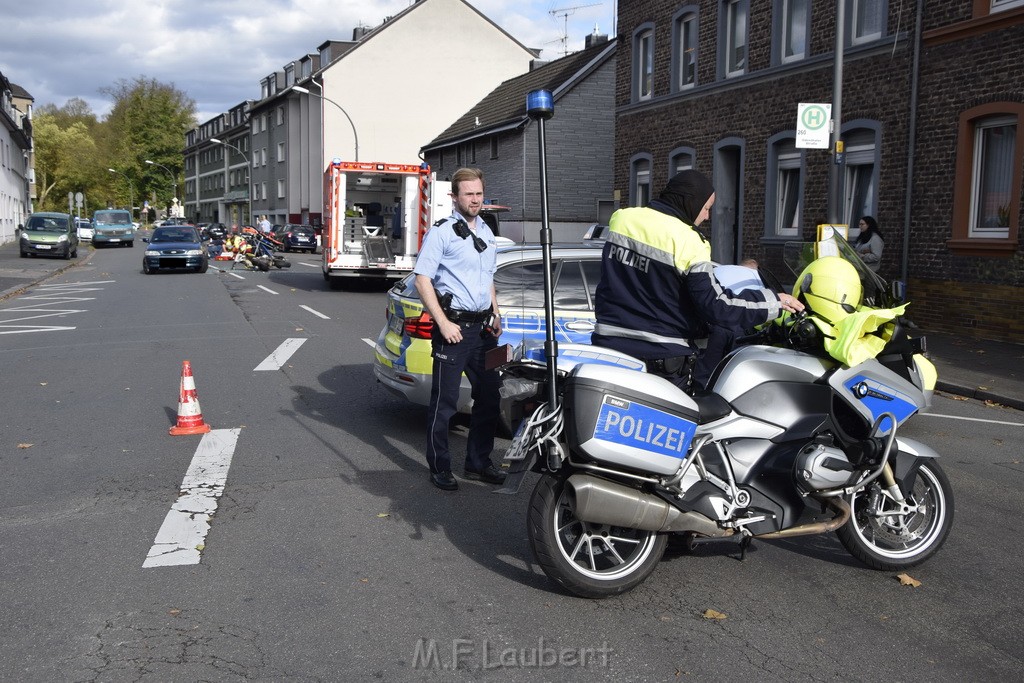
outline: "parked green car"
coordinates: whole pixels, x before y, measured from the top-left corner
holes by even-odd
[[[20,256],[24,258],[30,255],[47,255],[70,259],[77,256],[79,240],[75,224],[70,215],[63,213],[39,212],[30,215],[26,224],[22,227],[20,237]]]

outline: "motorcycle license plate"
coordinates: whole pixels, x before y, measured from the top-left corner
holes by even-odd
[[[531,432],[526,428],[528,420],[523,420],[516,432],[511,444],[504,457],[504,460],[510,462],[520,461],[526,458],[530,446],[532,441],[531,436]]]
[[[512,495],[518,493],[524,478],[532,466],[537,454],[537,449],[530,448],[533,443],[532,432],[526,428],[528,420],[524,420],[520,425],[504,458],[505,462],[509,463],[509,469],[503,486],[492,491],[497,494]]]

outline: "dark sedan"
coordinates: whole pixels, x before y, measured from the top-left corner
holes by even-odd
[[[317,241],[315,231],[311,226],[291,224],[276,226],[272,234],[275,240],[281,242],[280,249],[287,252],[293,251],[307,251],[315,254],[317,247]]]
[[[204,274],[208,268],[208,256],[196,228],[189,226],[179,225],[160,227],[155,229],[150,237],[143,240],[148,243],[144,256],[143,271],[148,274],[161,270],[192,270]]]

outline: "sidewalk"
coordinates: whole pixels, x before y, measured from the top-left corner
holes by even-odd
[[[70,260],[44,257],[33,257],[21,258],[18,241],[13,240],[0,245],[0,301],[66,270],[91,259],[94,250],[87,244],[78,246],[78,257]]]
[[[926,337],[929,357],[938,369],[938,389],[944,392],[998,403],[1024,412],[1024,340],[1019,344],[986,341],[922,330],[918,332]],[[52,276],[89,260],[94,252],[89,246],[79,247],[79,257],[70,261],[46,258],[20,258],[17,240],[0,245],[0,300],[5,299]]]

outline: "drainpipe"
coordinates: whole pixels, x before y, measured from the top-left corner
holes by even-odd
[[[907,162],[907,182],[905,192],[905,201],[902,256],[901,261],[901,279],[907,286],[909,275],[910,228],[912,217],[912,204],[916,141],[916,135],[919,88],[919,69],[921,46],[922,21],[924,0],[918,0],[915,26],[911,81],[908,139]]]

